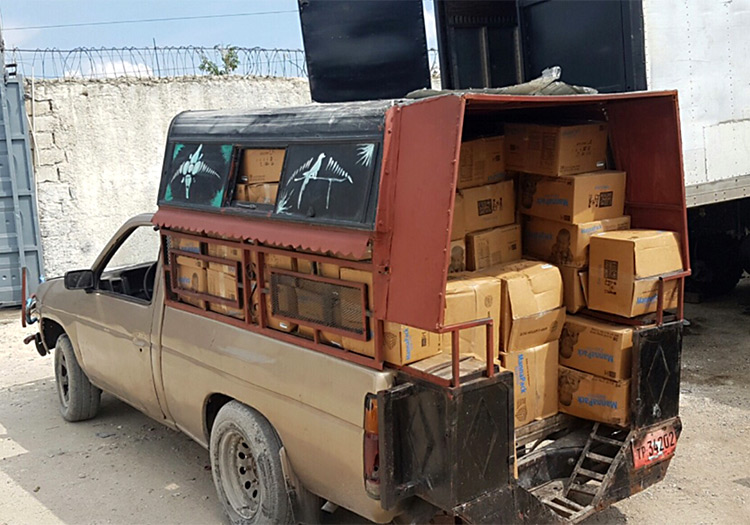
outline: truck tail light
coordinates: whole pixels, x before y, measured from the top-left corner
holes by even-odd
[[[369,496],[374,499],[380,499],[379,459],[378,407],[377,395],[368,393],[365,399],[364,422],[364,439],[363,448],[364,470],[364,479],[366,491]]]

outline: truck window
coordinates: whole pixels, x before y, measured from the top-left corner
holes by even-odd
[[[159,251],[159,233],[150,226],[142,226],[132,231],[126,239],[121,243],[102,270],[99,282],[99,289],[143,300],[150,301],[153,292],[153,288]]]

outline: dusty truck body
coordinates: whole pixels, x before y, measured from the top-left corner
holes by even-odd
[[[593,118],[609,121],[612,166],[628,172],[627,211],[634,227],[672,230],[681,233],[683,257],[687,262],[686,215],[676,92],[559,97],[521,97],[471,94],[442,96],[416,101],[381,101],[250,112],[187,112],[176,117],[170,129],[157,214],[133,218],[120,229],[92,267],[43,284],[28,314],[41,320],[36,342],[41,353],[53,352],[63,415],[71,421],[94,417],[101,388],[209,448],[218,496],[233,522],[313,521],[321,497],[378,523],[400,516],[422,521],[441,511],[469,522],[514,522],[577,521],[664,478],[681,428],[678,412],[683,297],[676,312],[660,311],[634,335],[629,426],[614,428],[560,414],[514,430],[512,373],[496,367],[493,322],[487,318],[449,327],[444,324],[445,289],[450,259],[451,228],[461,140],[490,131],[496,121],[542,118]],[[255,148],[285,149],[286,159],[275,203],[240,207],[233,192],[241,151]],[[435,357],[438,365],[390,365],[384,362],[386,321],[453,336],[452,353]],[[180,257],[199,265],[225,264],[236,268],[235,296],[228,300],[197,290],[178,273]],[[331,316],[329,307],[302,314],[285,306],[284,289],[314,287],[324,299],[348,295],[355,306]],[[112,262],[143,231],[155,234],[154,250],[146,258],[122,267]],[[486,358],[460,354],[459,332],[480,325],[488,330]],[[331,343],[339,335],[370,345],[371,352],[354,353]],[[345,279],[343,269],[372,272],[370,284]],[[338,277],[311,270],[333,264],[342,270]],[[285,330],[290,322],[307,329],[307,338]],[[284,270],[270,263],[281,256],[295,263]],[[177,195],[169,185],[177,177],[186,191]],[[333,156],[352,160],[337,171]],[[323,176],[321,165],[336,175]],[[681,282],[688,271],[672,276]]]

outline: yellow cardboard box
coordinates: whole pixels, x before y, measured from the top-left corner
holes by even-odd
[[[559,370],[559,411],[581,418],[621,426],[627,425],[629,418],[629,410],[630,380],[613,381],[569,368],[560,365]]]
[[[466,261],[468,269],[473,271],[504,263],[520,260],[521,256],[521,227],[517,224],[510,225],[471,233],[466,236],[467,254]]]
[[[607,124],[603,122],[589,122],[585,123],[558,125],[530,124],[505,124],[506,141],[506,165],[508,169],[553,176],[577,174],[602,169],[606,167]]]
[[[179,255],[176,259],[177,267],[177,284],[179,288],[190,291],[202,293],[206,293],[207,289],[206,262],[201,260]],[[180,296],[180,301],[205,309],[205,301],[183,296]]]
[[[450,246],[450,250],[451,258],[448,273],[462,272],[466,270],[466,244],[464,240],[459,240],[451,241]]]
[[[242,261],[242,249],[238,247],[227,246],[213,243],[208,243],[208,255],[235,261]]]
[[[565,317],[565,310],[562,306],[563,296],[562,278],[557,267],[543,262],[523,260],[518,262],[501,265],[482,270],[477,273],[494,277],[502,283],[501,296],[501,331],[500,346],[503,351],[515,351],[535,347],[559,338]]]
[[[590,172],[572,176],[549,177],[529,174],[521,174],[519,200],[521,213],[527,215],[575,224],[622,217],[624,213],[626,178],[625,172],[607,170],[596,172]]]
[[[505,173],[505,149],[503,136],[495,136],[464,142],[461,146],[457,189],[461,189],[489,184],[502,180]]]
[[[446,286],[444,322],[445,326],[487,318],[491,318],[494,324],[493,329],[494,347],[497,349],[500,331],[500,303],[501,283],[493,277],[484,276],[474,273],[466,272],[449,276]],[[486,355],[486,329],[484,325],[459,331],[459,350],[461,354],[472,354],[480,358],[484,359]],[[451,333],[444,333],[442,340],[442,346],[443,352],[451,353],[452,349]]]
[[[561,274],[563,285],[563,299],[565,308],[569,314],[574,314],[580,310],[587,307],[586,297],[584,292],[583,283],[587,281],[588,277],[588,272],[575,267],[563,266],[558,266]]]
[[[240,183],[260,183],[279,182],[285,155],[285,149],[247,149],[243,151],[240,176]]]
[[[209,263],[209,267],[207,271],[207,289],[209,294],[218,297],[228,299],[233,301],[238,299],[237,292],[238,290],[236,274],[227,273],[213,268],[233,268],[227,265],[217,265],[214,263]],[[240,308],[236,308],[226,305],[214,303],[209,301],[209,309],[213,311],[244,320],[244,311]]]
[[[633,340],[633,328],[599,321],[580,316],[568,315],[560,340],[560,365],[575,369],[613,380],[629,379],[631,375],[631,359]]]
[[[463,240],[467,232],[465,223],[464,198],[461,194],[457,193],[455,196],[454,208],[452,221],[451,240]]]
[[[200,253],[200,249],[201,241],[192,240],[178,237],[172,237],[171,247],[174,249],[187,252]]]
[[[513,372],[514,380],[514,420],[516,428],[523,426],[535,420],[551,416],[558,412],[558,391],[557,386],[558,364],[558,341],[553,341],[533,348],[500,354],[500,361],[502,367]]]
[[[616,230],[630,229],[630,217],[626,216],[576,224],[572,224],[530,216],[525,216],[523,232],[524,244],[524,254],[549,262],[558,266],[566,265],[581,268],[588,266],[588,249],[591,236],[597,233]]]
[[[679,237],[675,232],[648,230],[626,230],[599,234],[591,238],[588,296],[589,308],[627,317],[632,317],[656,311],[658,300],[658,276],[683,270]],[[665,283],[664,308],[676,308],[678,299],[677,280]]]
[[[515,198],[513,180],[508,180],[498,183],[459,190],[462,197],[463,221],[466,233],[510,224],[515,221]]]
[[[244,190],[244,194],[246,202],[261,204],[275,204],[278,190],[278,183],[260,183],[258,184],[247,184]]]

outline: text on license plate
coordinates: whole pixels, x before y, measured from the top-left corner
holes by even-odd
[[[633,442],[633,457],[635,469],[638,469],[671,457],[674,453],[677,441],[677,434],[672,426],[668,425],[657,430],[651,432]]]

